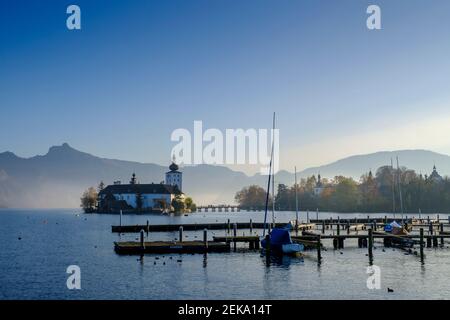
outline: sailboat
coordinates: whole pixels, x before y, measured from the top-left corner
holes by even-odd
[[[267,190],[265,202],[265,211],[264,224],[263,237],[261,240],[261,246],[264,250],[269,249],[271,254],[281,254],[294,255],[303,251],[305,247],[301,244],[293,243],[290,235],[290,231],[292,228],[291,224],[287,224],[285,227],[279,228],[272,228],[266,238],[267,221],[267,217],[271,184],[272,180],[272,196],[274,200],[274,191],[273,178],[274,174],[273,170],[274,150],[274,141],[275,119],[275,114],[274,112],[273,117],[272,144],[268,180]],[[274,204],[272,204],[272,222],[274,222]]]
[[[401,247],[412,247],[414,244],[414,240],[406,238],[402,238],[401,236],[407,236],[412,229],[412,225],[408,226],[407,224],[404,224],[403,213],[404,215],[403,203],[403,199],[401,185],[401,181],[400,176],[401,174],[398,157],[396,158],[397,166],[397,172],[396,177],[400,203],[401,221],[401,225],[395,221],[395,186],[395,176],[393,172],[393,203],[394,221],[390,223],[385,225],[384,230],[385,233],[391,234],[399,237],[392,238],[392,243]],[[391,158],[391,167],[393,171],[393,164]]]

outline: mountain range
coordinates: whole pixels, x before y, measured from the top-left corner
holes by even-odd
[[[97,186],[101,180],[106,184],[111,184],[116,180],[121,180],[123,184],[128,182],[134,171],[140,183],[158,183],[164,180],[164,175],[169,167],[155,164],[101,158],[75,149],[65,143],[50,148],[47,154],[26,158],[19,157],[11,152],[0,153],[0,207],[43,208],[62,208],[79,207],[80,197],[83,191],[90,186]],[[299,178],[319,174],[331,178],[337,175],[351,176],[356,179],[370,170],[375,171],[380,166],[390,164],[391,158],[399,157],[401,165],[428,175],[435,164],[441,175],[450,175],[450,156],[425,150],[401,150],[352,156],[326,165],[306,169],[298,173]],[[244,187],[253,184],[265,186],[268,177],[258,174],[250,176],[223,166],[198,165],[183,167],[183,191],[194,199],[197,204],[233,203],[235,193]],[[294,173],[283,170],[278,172],[275,178],[276,183],[294,184]]]

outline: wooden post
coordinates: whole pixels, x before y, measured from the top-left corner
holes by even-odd
[[[322,220],[322,234],[326,233],[325,232],[325,220]]]
[[[233,234],[234,238],[233,241],[234,251],[236,251],[236,244],[237,228],[237,223],[234,223],[233,226]]]
[[[369,258],[372,259],[373,253],[372,251],[373,247],[373,231],[371,227],[368,231],[368,248]]]
[[[265,237],[266,242],[266,246],[265,248],[266,252],[266,256],[270,256],[270,236],[268,233]]]
[[[340,220],[338,216],[337,229],[336,228],[337,232],[338,237],[340,234],[340,221],[339,223]]]
[[[431,222],[429,224],[429,234],[432,235],[433,235],[433,226]]]
[[[227,224],[228,233],[230,233],[231,232],[230,219],[228,219]]]
[[[422,228],[420,228],[420,257],[423,262],[424,256],[424,249],[423,251],[424,243],[424,229]]]
[[[119,223],[120,229],[120,234],[122,231],[122,210],[120,210],[120,225]]]
[[[179,242],[182,242],[183,240],[183,226],[180,226],[179,229]]]
[[[427,216],[427,221],[429,225],[430,222],[430,216]]]
[[[339,249],[343,249],[344,247],[344,238],[339,237],[338,240],[338,245]]]
[[[322,262],[321,261],[321,235],[318,235],[317,240],[317,255],[318,263]]]
[[[208,234],[206,227],[203,232],[203,238],[204,246],[207,251],[208,248],[208,239],[207,232]]]
[[[433,236],[432,240],[433,238],[433,247],[437,247],[438,245],[438,240],[437,236]]]
[[[444,228],[443,223],[440,223],[440,234],[442,235],[444,231]],[[444,238],[442,237],[441,236],[440,240],[442,247],[444,244]]]
[[[337,238],[333,238],[333,246],[334,250],[337,250],[338,248],[338,239]]]
[[[347,234],[350,234],[350,223],[347,219]]]
[[[251,234],[253,230],[253,226],[252,219],[250,219],[250,234]]]
[[[140,243],[141,249],[145,249],[144,235],[144,231],[142,228],[140,231]]]
[[[148,239],[149,233],[149,220],[147,220],[146,229],[147,237]]]

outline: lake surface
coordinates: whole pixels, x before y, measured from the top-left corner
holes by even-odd
[[[366,283],[368,276],[366,269],[369,264],[366,249],[359,249],[356,240],[346,240],[344,250],[334,251],[330,240],[323,243],[328,249],[322,252],[323,262],[318,266],[315,251],[307,252],[304,258],[286,258],[275,260],[268,266],[258,252],[249,252],[243,248],[236,252],[201,255],[145,255],[142,261],[136,256],[119,256],[114,252],[113,242],[119,240],[136,240],[137,234],[118,235],[111,232],[111,225],[120,223],[118,215],[83,214],[78,210],[18,210],[0,209],[0,299],[450,299],[450,248],[425,249],[426,259],[423,265],[417,256],[409,255],[398,249],[383,249],[381,242],[375,242],[374,263],[381,271],[381,290],[368,290]],[[224,222],[229,218],[233,222],[263,221],[263,212],[215,213],[208,212],[174,217],[154,215],[123,215],[123,224],[145,224],[147,219],[153,224],[172,223]],[[66,268],[70,265],[78,265],[81,269],[81,290],[69,290],[66,286],[67,275]],[[150,233],[150,240],[171,240],[177,237],[178,232],[170,233]],[[277,223],[295,218],[295,212],[276,212]],[[184,232],[188,240],[202,239],[201,232]],[[367,217],[367,214],[339,214],[342,220],[347,217]],[[338,214],[320,213],[320,218],[334,216]],[[224,231],[210,232],[210,236],[224,234]],[[393,293],[387,293],[387,287],[395,289]],[[302,211],[301,218],[305,219],[306,214]],[[442,220],[448,216],[440,214]],[[245,232],[249,230],[239,230],[239,234]],[[315,218],[316,213],[309,216]]]

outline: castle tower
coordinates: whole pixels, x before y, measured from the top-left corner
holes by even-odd
[[[178,171],[179,170],[179,166],[175,163],[175,156],[172,163],[169,167],[170,171],[165,173],[165,183],[169,185],[176,185],[181,193],[182,191],[182,172]]]

